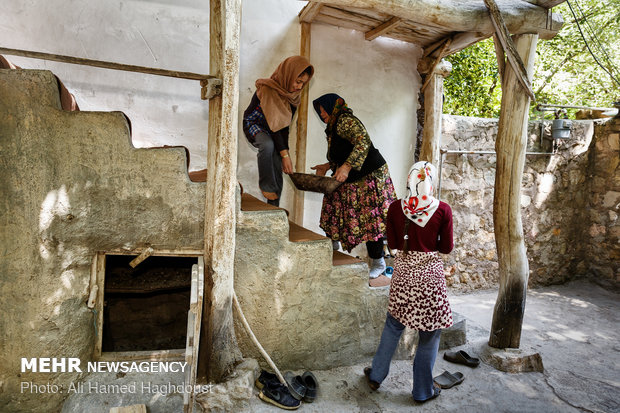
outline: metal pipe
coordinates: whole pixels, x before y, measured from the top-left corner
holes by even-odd
[[[51,54],[47,53],[0,47],[0,54],[5,54],[45,60],[58,61],[58,62],[90,66],[109,69],[134,72],[163,76],[195,80],[204,80],[217,78],[217,76],[200,74],[188,72],[183,72],[124,64],[68,56]]]
[[[540,112],[541,110],[537,108],[560,108],[581,109],[597,110],[602,111],[615,111],[619,109],[617,108],[593,107],[582,106],[562,105],[561,105],[560,105],[538,104],[536,107]]]
[[[438,188],[438,200],[441,200],[441,181],[443,162],[445,154],[444,153],[440,151],[439,173]]]
[[[480,155],[487,154],[496,154],[496,152],[494,151],[472,151],[454,150],[450,150],[442,149],[439,151],[443,154],[476,154]],[[557,153],[553,152],[526,152],[526,155],[554,155]]]

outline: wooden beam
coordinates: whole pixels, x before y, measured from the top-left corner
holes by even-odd
[[[109,410],[109,413],[147,413],[146,405],[142,404],[138,404],[140,405],[134,405],[123,407],[114,407]]]
[[[297,129],[295,171],[305,173],[306,165],[306,154],[307,134],[309,95],[309,84],[302,91],[300,104],[297,111],[296,131]],[[294,195],[293,215],[292,219],[294,223],[303,226],[305,192],[295,188]],[[310,61],[311,41],[311,24],[306,22],[301,22],[300,51],[300,55],[305,57]]]
[[[175,71],[171,70],[146,67],[89,59],[63,55],[52,54],[48,53],[6,48],[0,47],[0,54],[12,55],[51,61],[56,61],[64,63],[73,64],[125,71],[149,74],[162,76],[196,80],[203,80],[215,78],[215,76],[188,72]]]
[[[445,55],[445,51],[450,44],[451,44],[452,40],[451,38],[447,38],[438,53],[433,63],[429,69],[428,74],[429,74],[426,78],[425,82],[422,87],[421,89],[421,93],[423,93],[429,83],[432,76],[430,76],[435,70],[437,66],[441,60]]]
[[[210,0],[210,67],[222,80],[222,93],[209,101],[209,115],[204,235],[205,294],[203,307],[202,328],[200,336],[198,368],[198,376],[209,382],[219,382],[242,357],[237,345],[234,330],[232,308],[236,219],[236,191],[238,184],[236,176],[237,162],[239,74],[241,0]]]
[[[550,9],[560,4],[565,2],[567,0],[525,0],[530,3],[549,9]]]
[[[400,17],[395,16],[390,19],[382,24],[371,30],[365,33],[365,39],[369,41],[374,39],[386,33],[400,24],[402,20]]]
[[[436,27],[447,28],[455,32],[470,32],[493,33],[494,29],[492,23],[488,18],[488,11],[482,1],[423,0],[315,0],[312,3],[320,3],[344,9],[362,8],[369,9],[392,16],[397,16],[405,20],[424,25],[431,25]],[[561,15],[554,13],[549,14],[548,9],[523,1],[514,1],[505,17],[507,27],[512,34],[537,33],[544,39],[553,38],[561,28],[564,22]]]
[[[492,36],[492,33],[472,32],[466,33],[458,33],[452,36],[452,40],[450,44],[443,52],[444,57],[455,53],[468,47],[469,46]],[[424,48],[424,53],[422,57],[437,56],[446,39],[442,39]]]
[[[299,18],[300,22],[304,22],[311,23],[314,19],[320,12],[323,5],[320,3],[310,2],[299,12]]]
[[[427,161],[439,167],[441,136],[442,134],[443,104],[444,90],[443,86],[444,78],[448,76],[452,68],[451,64],[446,61],[442,61],[439,65],[435,64],[426,76],[428,86],[424,93],[424,119],[422,135],[422,140],[419,159]]]
[[[505,54],[496,33],[493,36],[494,41],[493,43],[496,54],[496,58],[498,65],[498,69],[500,77],[500,85],[503,85],[503,80],[505,76]]]
[[[525,304],[529,269],[524,239],[521,215],[521,191],[526,152],[528,119],[530,98],[520,85],[518,75],[511,66],[507,66],[504,80],[500,116],[495,148],[497,156],[493,212],[494,231],[499,265],[499,291],[494,311],[489,342],[489,346],[496,348],[519,348]],[[529,77],[533,73],[537,35],[528,34],[515,37],[517,51],[523,60]]]
[[[531,99],[535,102],[535,96],[528,78],[526,69],[515,47],[502,15],[495,1],[496,0],[484,0],[485,5],[488,7],[495,31],[510,65],[516,74],[519,82]]]

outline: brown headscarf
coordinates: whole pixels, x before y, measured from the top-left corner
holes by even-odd
[[[270,129],[274,132],[281,130],[290,124],[292,116],[290,105],[297,107],[300,102],[301,91],[288,92],[294,81],[310,66],[309,80],[313,77],[314,70],[308,59],[302,56],[292,56],[282,61],[269,79],[258,79],[255,84],[257,89],[257,95],[260,101],[261,107]]]

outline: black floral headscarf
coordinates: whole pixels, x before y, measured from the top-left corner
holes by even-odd
[[[322,107],[330,116],[327,123],[326,132],[329,136],[330,135],[334,126],[335,122],[341,113],[345,112],[352,113],[352,110],[347,105],[344,99],[335,93],[329,93],[321,96],[313,101],[313,105],[320,118],[320,107]]]

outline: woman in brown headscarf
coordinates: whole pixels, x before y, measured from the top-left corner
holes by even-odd
[[[257,160],[258,160],[259,186],[263,194],[270,204],[278,206],[283,184],[282,172],[289,174],[293,173],[293,167],[289,154],[288,136],[290,123],[299,103],[302,89],[310,80],[314,73],[314,68],[306,58],[301,56],[291,56],[280,63],[270,78],[257,80],[255,84],[257,89],[243,115],[243,130],[249,142],[258,149]]]

